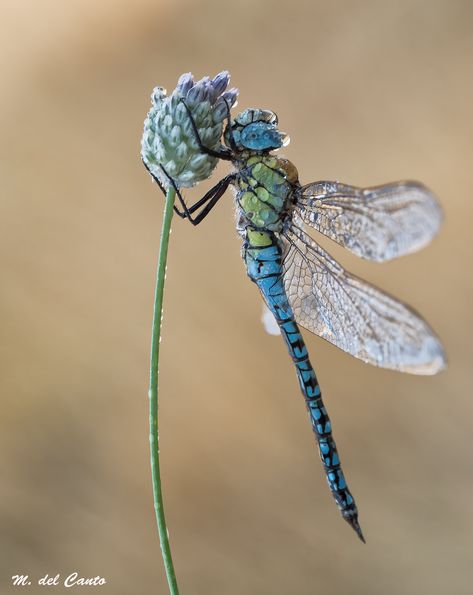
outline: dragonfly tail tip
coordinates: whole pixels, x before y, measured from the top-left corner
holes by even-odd
[[[361,541],[366,545],[366,541],[363,534],[360,526],[358,520],[357,516],[346,516],[345,519],[355,531]]]

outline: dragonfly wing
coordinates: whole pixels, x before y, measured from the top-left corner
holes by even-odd
[[[371,285],[348,273],[298,226],[303,223],[296,216],[293,224],[281,238],[284,245],[284,256],[283,269],[285,289],[297,322],[302,326],[350,354],[366,362],[377,366],[415,374],[431,375],[441,370],[445,365],[444,351],[439,340],[424,320],[409,307]]]
[[[361,257],[376,261],[383,261],[416,251],[428,244],[438,231],[442,221],[442,211],[434,195],[422,184],[411,181],[402,181],[364,189],[335,182],[322,181],[303,186],[296,209],[304,222]]]

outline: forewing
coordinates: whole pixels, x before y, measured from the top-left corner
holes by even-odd
[[[383,261],[416,251],[428,244],[438,231],[442,220],[442,211],[434,195],[422,184],[411,181],[402,181],[364,189],[335,182],[321,181],[304,186],[296,207],[298,213],[304,222],[361,257],[376,261]]]
[[[409,307],[371,285],[348,273],[304,232],[296,224],[303,223],[296,217],[293,225],[282,238],[285,248],[285,253],[283,266],[285,289],[297,321],[302,326],[350,354],[370,364],[409,373],[427,375],[434,374],[445,366],[445,357],[440,341],[424,320]]]

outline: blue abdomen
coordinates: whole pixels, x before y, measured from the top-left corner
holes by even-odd
[[[364,540],[358,521],[358,512],[352,495],[349,490],[342,470],[336,445],[332,433],[331,423],[322,399],[320,387],[314,370],[310,362],[307,349],[297,324],[286,294],[283,281],[282,253],[276,234],[269,231],[261,231],[247,227],[246,232],[246,240],[244,246],[244,257],[249,277],[257,284],[267,305],[275,317],[294,363],[301,390],[310,416],[311,424],[317,440],[320,456],[331,492],[342,515],[357,533],[362,541]]]

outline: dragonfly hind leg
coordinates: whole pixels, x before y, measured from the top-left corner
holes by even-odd
[[[194,226],[199,224],[207,216],[223,195],[229,186],[235,179],[235,175],[231,174],[221,180],[205,194],[202,198],[189,208],[187,218]],[[206,206],[194,217],[190,217],[195,211],[204,205]]]
[[[175,213],[182,218],[187,218],[186,211],[188,210],[184,200],[175,182],[172,178],[166,171],[162,165],[159,166],[168,179],[175,190],[178,197],[179,201],[183,207],[183,212],[179,211],[178,207],[175,204],[173,208]],[[166,196],[166,189],[160,179],[154,174],[152,172],[146,162],[142,158],[142,163],[148,172],[155,183],[157,184],[164,196]]]
[[[190,207],[187,206],[180,190],[174,180],[166,171],[164,167],[160,165],[161,169],[168,179],[170,184],[174,187],[177,196],[182,209],[181,212],[175,205],[174,208],[175,213],[182,218],[187,219],[195,226],[199,224],[210,212],[227,189],[230,184],[235,180],[235,174],[228,175],[211,188],[205,195]],[[157,176],[152,173],[146,163],[143,161],[145,167],[153,179],[158,185],[165,196],[166,191],[162,183]],[[193,213],[201,207],[205,208],[193,218]]]

